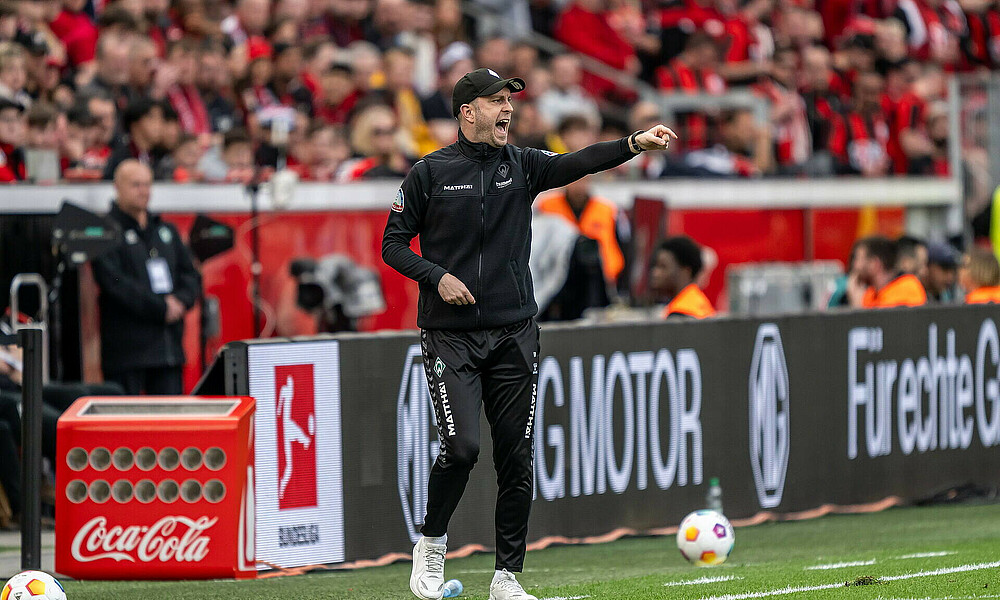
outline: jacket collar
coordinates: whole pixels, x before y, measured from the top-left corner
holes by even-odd
[[[123,226],[123,229],[134,229],[138,231],[142,230],[137,220],[121,209],[116,200],[113,202],[108,216],[113,218]],[[159,224],[159,217],[151,212],[147,211],[147,229]]]
[[[460,129],[458,135],[458,140],[456,144],[461,153],[470,159],[482,162],[495,158],[502,152],[503,148],[497,148],[482,142],[473,142],[468,139]]]

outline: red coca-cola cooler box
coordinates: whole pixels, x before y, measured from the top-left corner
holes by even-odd
[[[232,577],[251,578],[256,576],[254,512],[254,400],[249,397],[92,397],[78,399],[58,422],[56,481],[56,572],[80,579],[190,579]]]

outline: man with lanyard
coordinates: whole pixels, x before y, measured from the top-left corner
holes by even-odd
[[[424,364],[439,429],[440,451],[429,477],[427,507],[420,538],[414,548],[410,588],[417,597],[429,600],[442,598],[448,523],[461,497],[479,453],[479,418],[484,408],[491,427],[499,489],[496,508],[496,570],[490,589],[490,600],[532,600],[513,576],[522,570],[533,484],[532,461],[533,421],[539,347],[537,326],[533,319],[537,311],[529,268],[531,203],[539,192],[567,185],[585,175],[616,167],[645,150],[664,149],[676,135],[662,124],[618,140],[594,144],[578,151],[561,155],[507,144],[512,114],[511,93],[525,90],[521,78],[504,79],[491,69],[478,69],[460,78],[453,91],[452,110],[460,125],[459,141],[426,156],[411,168],[393,202],[383,237],[382,255],[387,264],[419,284],[418,320]],[[419,234],[422,257],[411,250],[410,241]]]
[[[201,279],[192,262],[190,254],[173,225],[148,212],[152,178],[151,169],[133,158],[120,163],[114,174],[115,199],[108,218],[117,223],[123,232],[122,243],[93,262],[93,272],[100,291],[102,366],[105,379],[119,383],[130,396],[142,393],[175,395],[182,393],[182,368],[185,362],[182,344],[184,315],[200,297]]]

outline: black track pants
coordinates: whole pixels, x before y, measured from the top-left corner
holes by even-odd
[[[496,533],[496,569],[521,572],[526,548],[527,525],[532,497],[533,474],[532,467],[533,428],[539,342],[538,328],[532,318],[506,327],[473,331],[421,330],[421,342],[425,369],[435,410],[441,444],[439,455],[430,473],[426,516],[421,531],[424,536],[437,537],[446,534],[449,521],[463,494],[471,471],[477,460],[480,446],[479,430],[480,412],[484,407],[493,438],[493,460],[499,488],[495,515]]]

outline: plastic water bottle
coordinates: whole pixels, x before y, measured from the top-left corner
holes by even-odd
[[[708,490],[706,494],[706,507],[723,515],[722,490],[719,482],[719,478],[713,476],[710,480]]]
[[[456,579],[452,579],[445,583],[443,590],[443,598],[452,598],[461,595],[464,589],[462,583]]]

